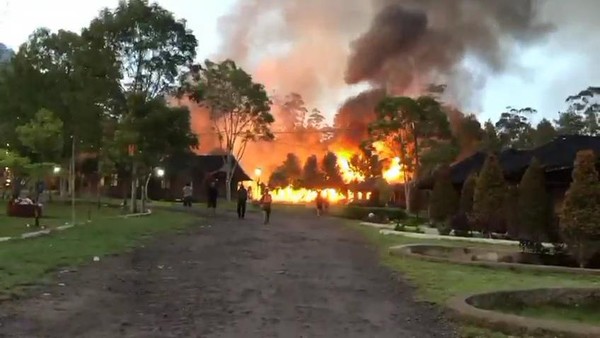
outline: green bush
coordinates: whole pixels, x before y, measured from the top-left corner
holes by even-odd
[[[368,214],[373,213],[376,219],[386,218],[390,220],[404,220],[407,216],[405,210],[397,208],[373,207],[367,207],[361,206],[349,205],[344,207],[340,215],[342,217],[350,219],[363,220],[368,220]]]
[[[596,160],[595,154],[591,151],[580,151],[577,155],[572,175],[572,182],[566,194],[560,218],[560,229],[569,249],[577,259],[581,268],[585,267],[588,262],[600,249],[600,183],[595,166]]]
[[[529,167],[523,176],[519,185],[518,199],[518,209],[519,239],[527,240],[536,243],[540,243],[549,239],[551,224],[549,205],[549,197],[547,192],[544,171],[539,161],[535,158],[533,158]]]
[[[451,216],[455,214],[458,208],[459,197],[452,183],[450,175],[450,170],[446,165],[438,170],[435,181],[430,201],[429,215],[432,221],[437,224],[447,222]]]
[[[491,153],[485,161],[476,181],[473,203],[473,215],[478,229],[484,233],[499,232],[504,232],[500,225],[504,220],[503,209],[506,191],[506,187],[501,166],[496,156]]]

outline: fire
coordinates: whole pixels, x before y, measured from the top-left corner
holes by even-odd
[[[394,155],[393,151],[383,142],[374,142],[373,147],[384,164],[382,175],[385,180],[391,184],[400,183],[405,183],[408,178],[406,168],[402,163],[400,157]],[[298,204],[305,204],[314,202],[320,192],[317,190],[287,186],[288,187],[273,189],[271,193],[274,202]],[[357,153],[348,149],[340,148],[334,151],[338,159],[337,163],[342,177],[345,183],[364,182],[366,178],[365,174],[359,171],[351,165],[351,159]],[[357,200],[367,200],[372,196],[370,192],[364,193],[360,192],[344,191],[329,188],[321,190],[321,196],[332,204],[349,202]],[[260,193],[257,191],[253,194],[256,199],[260,198]],[[260,176],[260,172],[255,175]]]

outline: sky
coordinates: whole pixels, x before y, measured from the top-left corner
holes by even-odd
[[[539,112],[536,120],[546,117],[550,119],[556,118],[557,112],[564,108],[564,98],[591,85],[598,85],[600,71],[588,71],[580,66],[590,61],[593,55],[587,55],[585,46],[575,45],[570,49],[556,42],[565,40],[550,38],[540,45],[516,51],[514,57],[514,67],[506,73],[489,76],[482,90],[476,107],[469,107],[482,121],[491,118],[495,120],[506,106],[537,108]],[[0,41],[16,50],[36,28],[46,27],[52,30],[64,29],[78,31],[97,15],[103,7],[115,7],[119,0],[0,0]],[[220,42],[217,27],[217,19],[227,13],[236,0],[158,0],[161,5],[174,13],[176,17],[186,19],[189,27],[196,35],[199,42],[198,59],[203,60],[216,52]],[[574,34],[578,32],[560,32],[557,34]],[[477,64],[469,64],[476,72]],[[331,102],[334,107],[342,102]]]

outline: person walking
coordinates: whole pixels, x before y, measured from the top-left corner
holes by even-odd
[[[246,208],[248,196],[248,192],[244,186],[243,184],[240,184],[237,194],[238,199],[237,202],[237,210],[238,218],[240,219],[244,219],[245,217]]]
[[[212,215],[215,215],[216,213],[218,194],[218,190],[216,186],[216,182],[212,181],[209,185],[207,195],[207,205],[208,207],[211,211]]]
[[[186,207],[191,207],[192,205],[193,187],[192,189],[191,183],[186,183],[186,184],[183,189],[183,206]]]
[[[268,188],[265,188],[262,196],[260,200],[260,203],[263,210],[264,216],[264,225],[269,224],[270,220],[271,210],[272,201],[272,197],[270,193]]]
[[[324,201],[321,190],[320,192],[318,190],[316,199],[315,199],[317,211],[317,216],[321,216],[324,206]]]

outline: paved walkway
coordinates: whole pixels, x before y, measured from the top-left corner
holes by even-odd
[[[248,219],[239,222],[232,214],[197,222],[211,227],[196,227],[188,233],[165,237],[131,254],[106,259],[72,273],[59,274],[61,286],[47,288],[31,299],[0,304],[0,337],[144,337],[335,337],[383,337],[453,337],[452,329],[440,318],[438,310],[426,304],[414,302],[412,289],[389,272],[378,265],[375,252],[354,232],[344,227],[341,220],[317,217],[305,212],[278,214],[275,209],[272,226],[260,225],[259,214],[250,214]]]

